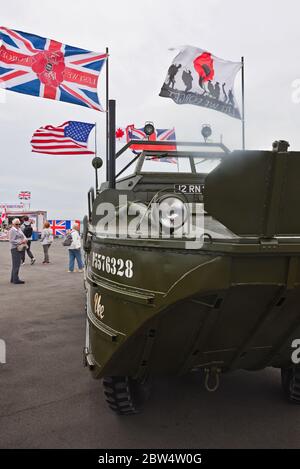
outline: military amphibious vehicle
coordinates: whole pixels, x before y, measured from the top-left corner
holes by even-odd
[[[288,144],[283,141],[276,142],[270,151],[230,151],[222,144],[177,142],[176,150],[155,151],[151,142],[116,174],[116,162],[126,148],[141,142],[130,142],[116,154],[114,139],[110,138],[107,182],[88,193],[89,211],[84,222],[84,246],[86,261],[87,323],[84,359],[95,378],[102,378],[106,399],[110,408],[119,414],[131,414],[140,410],[147,395],[147,380],[153,376],[181,374],[203,369],[207,390],[217,389],[221,374],[239,369],[256,371],[268,367],[280,368],[283,391],[289,402],[300,404],[300,371],[297,350],[300,340],[300,218],[298,214],[300,203],[300,152],[288,151]],[[114,104],[110,101],[110,135],[115,135]],[[186,228],[187,222],[197,229],[190,234]]]

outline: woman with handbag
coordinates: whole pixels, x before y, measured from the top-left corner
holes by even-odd
[[[49,249],[53,241],[53,237],[52,230],[50,227],[50,224],[47,220],[44,224],[43,229],[41,233],[41,242],[43,247],[44,253],[44,259],[43,264],[48,264],[50,263],[49,258]]]
[[[78,224],[74,224],[72,227],[71,233],[69,235],[69,240],[67,236],[66,240],[65,240],[67,244],[64,245],[68,246],[69,255],[69,268],[68,272],[70,273],[74,272],[74,268],[75,260],[76,259],[78,266],[78,272],[82,273],[83,271],[83,267],[84,267],[81,255],[81,245],[80,228]]]
[[[15,218],[12,222],[12,227],[9,232],[9,238],[11,251],[12,261],[11,283],[16,284],[24,284],[25,282],[19,279],[19,271],[21,263],[22,252],[27,246],[27,240],[25,236],[20,227],[21,224],[19,219]]]

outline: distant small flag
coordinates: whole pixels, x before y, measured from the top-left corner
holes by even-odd
[[[67,231],[71,230],[73,225],[76,224],[80,227],[81,223],[80,220],[48,220],[50,224],[50,229],[51,227],[54,236],[65,236],[67,232]]]
[[[50,224],[50,229],[51,227],[54,236],[65,236],[67,228],[66,220],[48,220]]]
[[[6,218],[7,216],[6,211],[6,207],[4,207],[1,214],[0,220],[0,224],[2,224]]]
[[[18,197],[21,200],[30,200],[31,198],[31,192],[29,191],[20,191]]]
[[[95,155],[94,151],[88,150],[88,140],[91,130],[96,126],[94,124],[72,121],[68,121],[57,127],[50,125],[37,129],[34,133],[31,140],[32,152],[44,154],[57,155],[87,155],[85,154]]]

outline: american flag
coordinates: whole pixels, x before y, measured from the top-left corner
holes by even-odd
[[[20,191],[18,197],[19,199],[24,200],[30,200],[31,198],[31,192],[29,191]]]
[[[94,152],[87,149],[89,134],[96,124],[72,121],[68,121],[57,127],[50,125],[37,129],[34,133],[31,140],[32,152],[55,155],[77,155],[94,154]]]
[[[173,128],[171,129],[155,129],[155,132],[149,137],[149,141],[170,141],[170,142],[170,145],[157,145],[137,144],[130,147],[132,151],[136,154],[138,154],[142,151],[146,150],[155,151],[161,151],[165,152],[170,151],[176,151],[176,138],[175,129]],[[126,138],[128,143],[131,140],[148,140],[148,137],[145,133],[143,128],[136,129],[133,124],[126,127]],[[151,159],[156,161],[172,163],[177,163],[177,159],[169,157],[158,158],[152,157]],[[173,141],[175,143],[171,143]]]
[[[103,111],[98,98],[97,91],[98,78],[103,65],[107,58],[107,54],[94,52],[72,46],[66,45],[56,41],[20,31],[12,30],[5,27],[0,27],[0,39],[2,43],[0,50],[0,86],[7,89],[21,93],[67,102],[88,107],[96,110]]]

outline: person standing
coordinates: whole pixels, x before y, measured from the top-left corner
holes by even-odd
[[[80,232],[79,234],[80,229],[78,224],[74,224],[71,231],[72,241],[71,245],[68,247],[69,253],[69,268],[68,272],[74,272],[74,268],[75,260],[76,259],[78,266],[78,272],[83,272],[83,264],[81,254],[81,241]]]
[[[46,221],[43,226],[43,229],[41,233],[41,242],[43,247],[44,255],[44,259],[43,264],[48,264],[50,263],[49,258],[49,249],[53,241],[53,237],[52,230],[50,227],[50,222]]]
[[[26,263],[25,262],[25,254],[27,251],[27,254],[31,260],[31,265],[33,265],[34,264],[36,260],[33,255],[30,248],[31,247],[32,235],[33,233],[32,222],[30,221],[28,216],[24,216],[23,219],[23,223],[21,226],[21,228],[24,234],[27,239],[27,248],[21,252],[22,256],[21,255],[22,264]]]
[[[24,284],[25,282],[19,279],[19,271],[21,263],[22,251],[22,246],[24,246],[24,250],[26,248],[27,240],[25,236],[20,227],[21,224],[19,219],[15,218],[12,222],[12,227],[9,232],[10,249],[11,249],[12,262],[11,283],[16,284]]]

